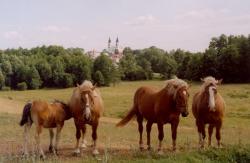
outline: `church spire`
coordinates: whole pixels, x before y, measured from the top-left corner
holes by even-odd
[[[110,49],[111,41],[110,37],[109,36],[108,45],[108,49]]]
[[[119,43],[118,36],[116,39],[116,49],[118,49]]]

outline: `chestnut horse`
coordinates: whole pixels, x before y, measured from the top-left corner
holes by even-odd
[[[72,113],[72,115],[74,119],[76,130],[76,138],[77,140],[75,149],[74,153],[76,154],[80,154],[79,140],[81,136],[81,130],[82,132],[82,147],[85,148],[86,146],[86,142],[84,138],[86,129],[86,123],[92,126],[93,151],[92,153],[95,155],[99,153],[96,147],[97,133],[97,128],[99,123],[99,119],[102,114],[104,109],[103,106],[103,102],[99,91],[94,87],[90,81],[85,80],[81,85],[77,85],[77,86],[73,91],[73,93],[69,103],[70,109]]]
[[[224,114],[225,110],[225,103],[222,97],[218,92],[217,90],[217,86],[222,83],[222,79],[218,81],[213,77],[209,76],[201,80],[204,82],[201,87],[200,91],[195,94],[193,98],[192,109],[193,114],[196,120],[196,123],[199,135],[199,143],[201,148],[205,147],[204,146],[204,140],[206,136],[205,131],[205,125],[209,123],[208,132],[209,136],[208,143],[209,147],[211,144],[211,138],[213,131],[214,126],[216,129],[216,134],[217,144],[219,148],[221,144],[220,139],[221,141],[221,136],[220,132],[222,124]]]
[[[136,115],[138,124],[138,128],[140,136],[139,143],[140,149],[143,149],[143,142],[142,138],[143,128],[143,117],[147,120],[146,128],[147,134],[147,142],[148,150],[152,149],[151,148],[150,141],[150,136],[151,128],[153,123],[157,123],[158,129],[158,137],[159,141],[158,152],[162,154],[162,141],[164,136],[163,127],[164,124],[169,123],[171,124],[172,136],[172,140],[173,150],[176,150],[176,145],[177,129],[179,122],[179,117],[181,113],[184,118],[188,115],[188,99],[189,95],[188,90],[188,84],[184,81],[180,79],[176,78],[176,79],[167,80],[166,85],[163,89],[159,90],[159,91],[150,87],[140,87],[136,92],[134,96],[134,103],[132,108],[127,114],[116,126],[123,126],[131,120],[134,115]]]
[[[63,128],[64,122],[64,121],[69,119],[71,118],[71,114],[68,105],[62,102],[57,100],[50,104],[44,101],[36,100],[32,102],[28,102],[24,107],[23,110],[22,118],[20,122],[20,126],[24,126],[24,155],[28,155],[28,147],[29,131],[33,122],[35,123],[36,129],[35,137],[37,148],[40,154],[41,159],[42,158],[46,158],[45,157],[44,153],[40,145],[40,135],[42,131],[42,128],[49,128],[50,136],[50,142],[49,151],[55,153],[53,154],[57,154],[58,145],[60,137],[61,129]],[[54,135],[53,128],[57,128],[55,146],[53,145],[53,141]]]

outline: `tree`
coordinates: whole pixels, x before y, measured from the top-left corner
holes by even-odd
[[[111,59],[109,57],[102,53],[102,54],[95,59],[93,68],[94,72],[99,71],[101,72],[104,78],[104,84],[105,86],[109,86],[112,80],[112,75],[110,74],[112,74],[114,69],[113,66],[114,66]]]
[[[105,84],[104,78],[101,72],[102,71],[97,70],[94,75],[93,81],[94,80],[97,84],[99,86],[104,86]]]
[[[0,69],[0,89],[2,89],[5,84],[5,77]]]

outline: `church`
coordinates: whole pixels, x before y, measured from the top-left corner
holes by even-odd
[[[114,64],[115,63],[119,63],[120,60],[123,56],[123,51],[122,47],[119,46],[119,40],[117,36],[115,43],[115,45],[110,44],[112,43],[112,42],[110,38],[108,40],[108,45],[106,49],[105,49],[101,52],[95,51],[97,50],[88,51],[87,54],[89,56],[92,58],[96,58],[97,57],[102,53],[103,53],[108,56],[110,57]]]
[[[107,55],[112,59],[113,63],[119,63],[120,60],[123,56],[123,50],[119,45],[119,41],[118,36],[116,39],[115,46],[112,46],[111,43],[112,42],[110,38],[109,37],[108,44],[108,48],[103,51],[106,55]]]

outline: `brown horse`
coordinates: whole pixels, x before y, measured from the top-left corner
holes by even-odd
[[[79,142],[81,135],[81,130],[82,132],[82,141],[83,139],[82,148],[86,147],[86,142],[84,138],[86,129],[86,123],[92,126],[93,151],[94,156],[95,155],[99,153],[96,147],[97,133],[97,128],[99,123],[99,119],[102,114],[104,109],[102,99],[100,95],[100,92],[96,89],[95,88],[90,81],[84,81],[82,84],[77,86],[73,91],[73,93],[71,99],[69,103],[70,109],[74,118],[75,125],[76,129],[76,137],[77,141],[76,144],[76,148],[74,152],[75,154],[79,154],[80,152]]]
[[[214,78],[210,76],[203,79],[201,80],[204,82],[199,92],[196,93],[193,98],[192,109],[193,114],[196,119],[196,123],[199,135],[199,143],[201,148],[205,147],[204,146],[204,140],[206,136],[205,131],[205,125],[209,123],[208,131],[209,135],[208,144],[210,147],[211,143],[211,138],[213,131],[214,126],[216,129],[216,134],[217,144],[219,148],[221,144],[220,139],[221,141],[221,136],[220,132],[222,124],[224,114],[225,110],[225,105],[224,101],[222,97],[217,91],[217,86],[222,83],[222,79],[218,81]]]
[[[171,124],[172,136],[172,140],[173,150],[176,150],[176,145],[177,129],[179,122],[179,117],[181,113],[184,118],[188,115],[188,99],[189,95],[188,90],[188,84],[179,78],[175,79],[167,80],[165,87],[159,91],[155,89],[148,87],[140,87],[136,92],[134,96],[134,103],[132,108],[127,114],[116,126],[123,126],[131,120],[134,115],[136,115],[138,124],[138,129],[140,134],[140,138],[139,143],[140,149],[143,149],[143,142],[142,138],[143,128],[143,119],[144,117],[147,121],[146,129],[147,133],[147,145],[149,150],[151,149],[150,140],[150,136],[151,128],[153,123],[157,123],[158,129],[158,137],[159,141],[158,152],[162,154],[162,141],[164,136],[163,127],[164,124],[169,123]]]
[[[36,132],[35,136],[37,148],[42,158],[46,158],[43,151],[40,145],[40,135],[42,131],[42,128],[49,128],[50,136],[50,142],[49,151],[55,153],[53,154],[57,154],[58,145],[60,137],[60,133],[65,121],[71,118],[71,114],[68,105],[60,101],[56,101],[50,104],[44,101],[36,100],[35,101],[27,103],[24,107],[21,121],[20,122],[20,126],[21,126],[25,125],[24,132],[24,154],[28,156],[28,139],[29,131],[33,122],[35,122],[34,123],[36,127]],[[54,133],[52,128],[57,128],[56,137],[56,142],[54,147],[53,142]]]

